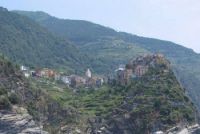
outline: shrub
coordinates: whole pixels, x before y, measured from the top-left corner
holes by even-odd
[[[0,96],[0,109],[10,109],[11,107],[10,101],[9,100],[7,96]]]
[[[7,93],[6,89],[2,88],[1,86],[0,88],[0,95],[2,95],[7,94]]]
[[[16,95],[18,94],[12,93],[11,94],[9,97],[9,99],[12,104],[18,104],[20,101],[19,97]]]
[[[157,100],[154,102],[154,106],[156,110],[159,110],[161,105],[161,100],[157,99],[159,100]]]

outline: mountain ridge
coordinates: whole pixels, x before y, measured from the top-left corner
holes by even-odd
[[[93,22],[85,20],[71,19],[60,18],[55,16],[51,16],[51,15],[43,11],[25,11],[17,10],[13,10],[13,12],[15,12],[19,14],[24,15],[29,17],[35,21],[38,22],[44,26],[47,27],[43,24],[42,23],[44,22],[41,22],[41,17],[42,19],[42,20],[46,21],[46,19],[50,19],[51,18],[55,20],[57,19],[58,20],[62,20],[63,22],[66,21],[66,22],[69,21],[79,22],[78,21],[85,23],[89,23],[84,25],[94,25],[102,27],[104,30],[107,29],[108,29],[114,33],[112,33],[107,35],[112,36],[117,34],[118,35],[127,35],[131,36],[132,39],[133,37],[140,38],[145,38],[146,40],[150,40],[161,41],[172,44],[189,49],[196,53],[192,48],[186,47],[175,42],[163,39],[158,39],[158,38],[142,36],[128,32],[120,31],[118,31],[110,27],[106,26],[104,26],[100,24]],[[53,32],[55,32],[55,30],[50,30]],[[66,37],[71,37],[68,35],[66,35]],[[107,34],[102,34],[102,36],[106,35]],[[86,29],[85,31],[87,31]],[[76,30],[75,31],[76,33]],[[59,33],[60,35],[60,32]]]

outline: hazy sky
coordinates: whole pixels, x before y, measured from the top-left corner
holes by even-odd
[[[31,10],[38,11],[36,10],[44,11],[54,16],[62,18],[71,19],[78,19],[87,20],[113,28],[120,31],[123,31],[143,36],[156,38],[168,40],[172,41],[193,49],[197,52],[200,52],[200,0],[0,0],[0,6],[6,7],[10,10],[18,9],[19,10]]]

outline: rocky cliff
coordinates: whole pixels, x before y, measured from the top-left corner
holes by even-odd
[[[109,114],[103,118],[98,119],[91,121],[89,121],[91,125],[91,133],[117,134],[146,134],[155,132],[160,130],[165,131],[170,128],[179,124],[183,124],[187,125],[195,123],[196,119],[196,110],[192,102],[188,98],[185,94],[184,89],[180,85],[170,67],[170,61],[166,60],[164,56],[160,55],[149,55],[143,56],[131,61],[127,66],[128,69],[133,69],[133,73],[138,66],[145,66],[148,68],[145,73],[141,76],[137,77],[133,77],[130,83],[124,86],[119,86],[117,85],[112,87],[115,94],[119,93],[123,96],[123,100],[119,106],[113,109],[111,114]]]
[[[8,61],[5,57],[1,56],[0,59],[0,133],[11,134],[21,133],[23,134],[27,133],[36,134],[40,134],[40,132],[47,134],[47,132],[43,131],[42,128],[39,128],[39,124],[36,123],[26,109],[29,102],[33,101],[35,97],[34,97],[28,83],[18,69],[17,65],[15,65]]]
[[[14,134],[18,133],[23,134],[48,134],[48,132],[44,131],[43,130],[42,125],[41,127],[38,123],[37,125],[36,123],[24,108],[18,108],[18,111],[19,109],[21,113],[12,111],[0,111],[0,133],[7,134]]]

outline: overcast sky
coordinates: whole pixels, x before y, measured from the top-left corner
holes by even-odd
[[[0,6],[6,7],[10,10],[15,10],[44,11],[52,15],[60,18],[73,19],[78,19],[91,21],[100,24],[113,28],[120,31],[123,31],[147,37],[152,37],[172,41],[193,49],[200,54],[200,0],[0,0]]]

